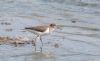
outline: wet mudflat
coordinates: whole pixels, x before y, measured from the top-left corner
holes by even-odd
[[[99,61],[100,59],[100,16],[100,1],[98,0],[51,0],[53,1],[45,0],[15,0],[17,1],[9,0],[1,0],[0,3],[0,61]],[[37,42],[37,52],[35,52],[34,47],[31,43],[32,41],[36,36],[36,35],[30,33],[22,29],[26,28],[24,27],[33,26],[46,24],[50,24],[48,23],[55,23],[59,25],[63,25],[64,26],[60,29],[58,29],[50,35],[44,36],[42,37],[44,46],[43,45],[43,50],[42,54],[40,51],[41,43],[38,39]]]

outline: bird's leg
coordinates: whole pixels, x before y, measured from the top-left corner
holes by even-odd
[[[41,43],[43,47],[43,42],[41,36],[40,38],[41,42]]]
[[[42,53],[43,42],[41,37],[40,35],[40,39],[42,46],[40,48]]]
[[[36,41],[39,36],[36,36],[35,40],[32,40],[32,45],[35,46],[35,52],[36,50]]]

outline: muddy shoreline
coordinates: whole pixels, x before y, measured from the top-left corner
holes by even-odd
[[[23,40],[23,38],[21,37],[12,37],[14,38],[6,36],[4,37],[5,36],[0,36],[0,45],[7,44],[16,46],[21,45],[29,44],[33,41],[31,40]]]

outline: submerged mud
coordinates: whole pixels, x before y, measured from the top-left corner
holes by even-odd
[[[13,38],[11,37],[0,37],[0,45],[6,44],[16,46],[16,47],[21,45],[22,46],[23,45],[24,46],[25,44],[29,44],[33,41],[31,40],[25,40],[21,37],[16,37],[18,38],[14,37]]]

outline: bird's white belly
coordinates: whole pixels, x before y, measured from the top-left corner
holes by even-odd
[[[48,34],[50,31],[48,27],[45,31],[45,32],[42,33]]]

